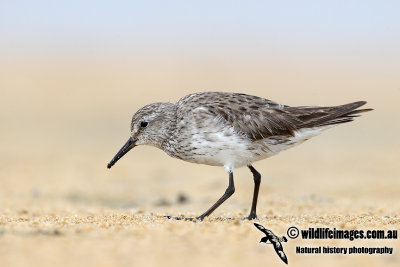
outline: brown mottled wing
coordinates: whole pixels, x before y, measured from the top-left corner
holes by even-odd
[[[296,117],[284,111],[287,106],[281,105],[273,101],[258,97],[244,94],[215,92],[207,92],[189,95],[183,98],[177,103],[178,107],[178,117],[183,116],[194,110],[197,112],[206,112],[211,116],[218,117],[234,128],[237,132],[245,135],[253,140],[257,140],[276,135],[293,135],[293,131],[298,128],[295,125],[301,122],[296,119]]]
[[[368,110],[354,110],[367,102],[362,101],[334,107],[291,107],[286,105],[282,105],[270,100],[254,96],[243,94],[215,92],[206,92],[186,96],[177,103],[178,107],[178,117],[196,109],[201,107],[200,112],[206,112],[208,115],[222,118],[225,122],[233,127],[236,131],[245,135],[253,140],[260,140],[271,136],[294,135],[294,131],[303,128],[309,128],[336,124],[351,121],[357,114]]]
[[[294,131],[301,125],[301,121],[291,114],[285,111],[285,107],[279,108],[270,105],[269,107],[257,107],[254,105],[247,106],[243,104],[242,108],[247,110],[243,112],[239,112],[232,108],[228,108],[210,107],[210,111],[213,112],[222,117],[229,123],[239,132],[244,134],[253,140],[260,140],[271,136],[284,135],[294,135]]]

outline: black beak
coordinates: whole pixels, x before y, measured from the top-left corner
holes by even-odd
[[[130,150],[137,145],[135,145],[135,141],[131,136],[128,140],[118,152],[111,161],[107,164],[107,168],[110,168],[121,158]]]

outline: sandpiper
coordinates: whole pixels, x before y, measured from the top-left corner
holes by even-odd
[[[322,131],[335,125],[352,121],[359,114],[373,109],[357,109],[367,102],[361,101],[332,107],[306,106],[293,107],[255,96],[236,93],[214,92],[202,92],[188,95],[180,99],[176,104],[158,102],[147,105],[138,110],[133,116],[131,123],[131,133],[128,140],[106,167],[110,168],[133,147],[140,145],[151,145],[159,148],[166,152],[169,156],[191,162],[224,167],[229,174],[229,184],[223,196],[197,219],[202,220],[209,215],[235,192],[233,174],[234,168],[246,166],[252,171],[255,186],[250,213],[247,219],[253,219],[257,218],[256,209],[261,175],[251,164],[255,162],[272,156],[280,152],[303,142],[317,135]]]

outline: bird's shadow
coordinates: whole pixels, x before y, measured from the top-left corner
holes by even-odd
[[[203,219],[196,217],[186,217],[182,215],[183,216],[175,216],[165,215],[162,217],[172,220],[183,221],[198,222],[202,222],[204,219],[209,218],[206,220],[211,221],[238,221],[236,220],[245,221],[252,221],[252,219],[250,219],[247,217],[241,217],[237,218],[231,217],[206,217]]]
[[[200,222],[204,221],[203,220],[203,219],[197,217],[193,217],[177,216],[164,215],[163,217],[167,218],[168,219],[182,221]],[[226,217],[212,217],[212,220],[224,221],[235,220],[234,218]]]

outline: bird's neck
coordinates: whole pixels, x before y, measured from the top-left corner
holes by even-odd
[[[177,108],[175,104],[169,103],[163,103],[163,113],[164,114],[160,115],[160,120],[162,120],[158,134],[156,142],[155,141],[153,145],[159,148],[164,150],[164,148],[166,144],[170,140],[171,136],[175,130],[176,128],[176,118]]]

